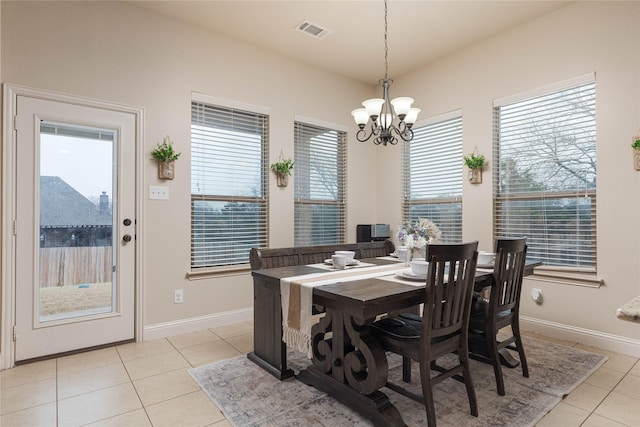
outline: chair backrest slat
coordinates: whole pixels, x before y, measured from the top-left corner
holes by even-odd
[[[428,252],[428,259],[429,263],[426,284],[425,307],[423,311],[422,331],[425,342],[430,342],[432,338],[449,335],[466,329],[468,325],[472,294],[475,278],[475,271],[477,259],[477,241],[465,244],[429,245]]]
[[[494,269],[494,286],[492,287],[490,299],[490,312],[497,313],[510,310],[519,305],[519,301],[520,297],[527,251],[526,238],[518,239],[499,239],[496,243],[496,259]]]

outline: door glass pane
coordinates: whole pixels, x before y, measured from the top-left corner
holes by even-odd
[[[113,238],[114,222],[114,209],[112,201],[116,199],[114,180],[114,145],[116,136],[114,131],[49,122],[42,122],[40,128],[40,142],[39,283],[34,296],[39,312],[39,322],[45,322],[113,312],[115,308],[114,242]]]

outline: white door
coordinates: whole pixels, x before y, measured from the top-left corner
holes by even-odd
[[[136,119],[134,114],[18,95],[16,106],[16,216],[14,225],[15,235],[15,360],[19,361],[116,342],[133,339],[135,328],[134,306],[135,284],[135,171]]]

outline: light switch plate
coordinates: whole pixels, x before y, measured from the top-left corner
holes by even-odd
[[[168,187],[160,186],[149,186],[149,199],[152,200],[168,200],[169,198],[169,189]]]

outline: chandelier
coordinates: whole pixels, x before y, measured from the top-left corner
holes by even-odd
[[[351,111],[354,119],[359,128],[356,137],[358,141],[363,142],[373,138],[373,143],[377,145],[397,144],[400,139],[406,142],[413,140],[413,133],[411,129],[417,118],[420,109],[411,107],[414,100],[408,97],[399,97],[389,101],[389,86],[394,81],[388,78],[388,45],[387,0],[384,0],[384,33],[385,55],[385,76],[380,81],[383,91],[383,98],[367,99],[361,104],[365,107]],[[370,128],[366,129],[368,123]]]

